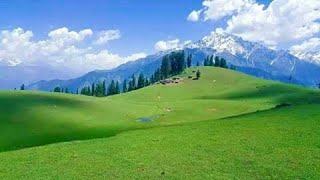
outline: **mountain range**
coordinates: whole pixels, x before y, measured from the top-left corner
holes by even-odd
[[[214,32],[198,41],[182,45],[177,48],[147,56],[147,57],[121,65],[111,70],[105,70],[93,71],[77,78],[66,80],[59,80],[59,79],[47,81],[44,80],[28,85],[26,89],[35,90],[50,91],[56,87],[67,88],[71,91],[75,92],[79,88],[90,85],[94,82],[106,80],[107,85],[112,80],[117,80],[121,82],[125,79],[130,78],[134,74],[144,73],[145,75],[149,76],[159,67],[163,56],[173,51],[179,50],[183,50],[188,54],[193,54],[192,64],[196,66],[196,63],[203,63],[206,56],[211,55],[222,57],[226,59],[228,63],[235,65],[237,70],[261,78],[275,80],[283,82],[296,84],[309,87],[316,87],[316,84],[320,82],[320,53],[294,53],[281,50],[279,51],[271,49],[261,44],[252,42],[246,41],[239,37],[225,33],[220,33]]]
[[[55,78],[68,79],[70,78],[79,76],[80,75],[69,73],[72,72],[65,68],[63,69],[50,66],[38,65],[26,65],[22,63],[23,64],[14,65],[14,66],[3,63],[5,61],[1,61],[0,66],[0,89],[10,89],[19,88],[23,84],[28,84],[33,83],[39,81],[43,79],[51,79]]]
[[[315,64],[320,65],[320,49],[319,51],[309,52],[302,52],[300,50],[300,52],[293,51],[290,53],[297,57],[303,60],[308,61]]]

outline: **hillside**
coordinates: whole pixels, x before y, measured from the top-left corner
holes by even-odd
[[[152,74],[156,68],[160,66],[161,58],[165,55],[173,51],[180,50],[184,50],[186,54],[193,54],[192,64],[195,66],[198,62],[202,64],[207,55],[213,55],[225,58],[229,64],[235,65],[238,71],[264,79],[273,80],[310,87],[315,87],[319,80],[320,72],[320,66],[316,63],[298,58],[287,51],[277,51],[264,46],[264,45],[243,40],[242,38],[226,33],[212,33],[198,41],[187,44],[174,49],[154,54],[138,60],[124,64],[114,69],[103,71],[93,71],[74,79],[66,80],[62,80],[42,81],[30,84],[26,89],[36,90],[49,91],[58,86],[68,89],[75,92],[77,88],[88,86],[94,83],[105,80],[108,85],[113,80],[117,80],[121,82],[135,74],[137,75],[141,72],[148,76]]]
[[[296,86],[258,79],[238,72],[212,67],[201,67],[188,70],[180,76],[181,82],[168,85],[155,85],[128,93],[105,98],[99,98],[51,93],[29,92],[0,92],[0,159],[1,179],[16,178],[38,179],[52,177],[67,179],[74,178],[111,178],[122,179],[167,177],[173,179],[181,178],[202,179],[209,179],[214,177],[227,178],[255,179],[259,177],[279,178],[290,177],[319,179],[319,149],[320,145],[319,122],[320,92]],[[194,76],[195,69],[200,69],[201,76],[200,80],[192,80],[187,76]],[[34,146],[47,145],[40,147]]]

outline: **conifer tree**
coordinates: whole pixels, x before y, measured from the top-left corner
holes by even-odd
[[[216,67],[220,67],[220,60],[218,56],[215,57],[215,62],[214,66]]]
[[[174,75],[178,74],[182,72],[186,69],[185,56],[185,55],[184,51],[181,51],[177,53],[178,67],[178,71]]]
[[[209,66],[214,66],[214,59],[212,54],[210,57],[209,64]]]
[[[128,88],[127,92],[129,92],[133,90],[132,80],[130,80],[128,84]]]
[[[108,90],[108,94],[107,92],[108,96],[116,94],[115,93],[116,89],[116,85],[114,80],[112,80],[110,84]]]
[[[23,83],[20,88],[20,90],[25,90],[25,85]]]
[[[106,96],[106,81],[104,80],[102,84],[102,95],[105,96]]]
[[[223,68],[228,68],[226,60],[223,58],[221,58],[220,61],[220,67]]]
[[[92,83],[92,88],[91,86],[92,91],[91,96],[95,96],[96,92],[95,94],[96,87],[95,89],[95,85],[96,84]]]
[[[145,85],[145,79],[143,74],[141,72],[138,79],[137,89],[143,88]]]
[[[136,88],[136,78],[134,74],[132,76],[132,90],[135,90]]]
[[[236,66],[231,64],[230,67],[231,70],[236,70]],[[291,75],[290,78],[288,79],[291,79]]]
[[[187,58],[187,66],[188,68],[192,66],[192,54],[189,54]]]
[[[205,58],[204,61],[204,66],[207,66],[207,58]]]
[[[163,76],[161,75],[161,71],[159,67],[155,72],[154,78],[154,82],[157,82],[162,79]]]
[[[125,79],[123,83],[123,87],[122,92],[125,93],[128,91],[127,84],[127,80]]]
[[[86,89],[86,95],[89,96],[91,95],[91,91],[90,86],[87,86]]]
[[[155,83],[154,76],[154,74],[153,74],[150,79],[150,84],[151,84]]]
[[[151,84],[149,79],[147,78],[145,78],[145,87],[149,86]]]
[[[93,94],[98,97],[102,97],[105,96],[104,85],[105,84],[104,81],[102,83],[100,82],[95,85],[95,89],[94,90],[93,89],[94,93],[90,92]]]
[[[81,88],[80,93],[82,96],[84,93],[84,88]]]
[[[171,62],[169,56],[167,55],[163,57],[161,67],[161,73],[164,79],[168,77],[169,77],[170,74],[172,69],[173,64],[170,64],[174,62]]]
[[[87,94],[85,95],[90,96],[91,96],[91,89],[89,85],[87,88]]]
[[[170,76],[179,74],[180,73],[184,71],[186,67],[184,51],[179,51],[177,52],[172,52],[169,57],[169,58],[171,62],[171,71],[169,73]]]
[[[54,92],[61,92],[61,91],[60,87],[55,87],[54,90]]]
[[[210,61],[210,57],[208,56],[207,56],[204,61],[204,66],[210,66],[211,65]]]
[[[116,84],[114,94],[120,94],[120,88],[119,81],[116,81]]]
[[[201,75],[201,74],[200,70],[197,70],[196,74],[196,78],[199,79]]]

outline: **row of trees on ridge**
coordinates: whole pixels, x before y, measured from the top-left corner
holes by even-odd
[[[187,68],[192,67],[192,54],[188,54],[186,57],[184,51],[176,51],[166,55],[162,58],[161,65],[158,69],[155,70],[151,77],[147,77],[141,72],[137,78],[134,74],[128,79],[124,79],[122,83],[116,80],[112,80],[110,84],[107,87],[106,80],[98,83],[94,83],[90,86],[87,86],[80,89],[80,92],[77,88],[76,94],[81,94],[83,95],[100,97],[109,96],[117,94],[124,93],[140,89],[168,78],[179,74],[183,72]],[[224,68],[228,68],[226,60],[223,58],[215,57],[211,55],[205,58],[203,66],[212,66]],[[64,89],[59,87],[57,87],[52,91],[57,92],[69,93],[67,88]],[[199,79],[201,72],[197,71],[196,75]],[[230,69],[235,69],[236,66],[230,65]],[[199,62],[197,62],[197,66],[201,66]]]

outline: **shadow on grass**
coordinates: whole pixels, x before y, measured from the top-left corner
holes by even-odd
[[[87,102],[76,99],[72,99],[71,97],[66,97],[68,98],[61,96],[62,97],[42,94],[19,94],[10,93],[6,94],[0,94],[0,112],[6,113],[11,112],[20,112],[20,110],[25,109],[28,107],[37,106],[67,106],[71,108],[77,108],[84,107],[85,103]]]
[[[241,100],[248,99],[246,100],[255,99],[269,99],[277,104],[285,103],[294,104],[320,104],[320,92],[317,92],[314,90],[296,86],[277,84],[273,84],[266,86],[258,86],[253,89],[239,90],[224,95],[202,96],[198,97],[198,99],[205,100]]]
[[[0,129],[1,133],[0,142],[0,152],[20,149],[29,147],[73,140],[94,138],[99,137],[109,137],[115,135],[114,129],[102,128],[90,129],[86,130],[82,127],[74,123],[67,122],[61,123],[59,119],[55,119],[51,117],[54,113],[60,113],[62,114],[65,109],[72,112],[83,111],[83,108],[87,108],[88,102],[80,100],[71,96],[58,96],[54,94],[43,93],[9,92],[0,92]],[[36,113],[42,110],[42,108],[50,109],[56,108],[57,106],[63,110],[53,111],[50,115],[43,112]],[[67,116],[63,119],[72,118]]]

